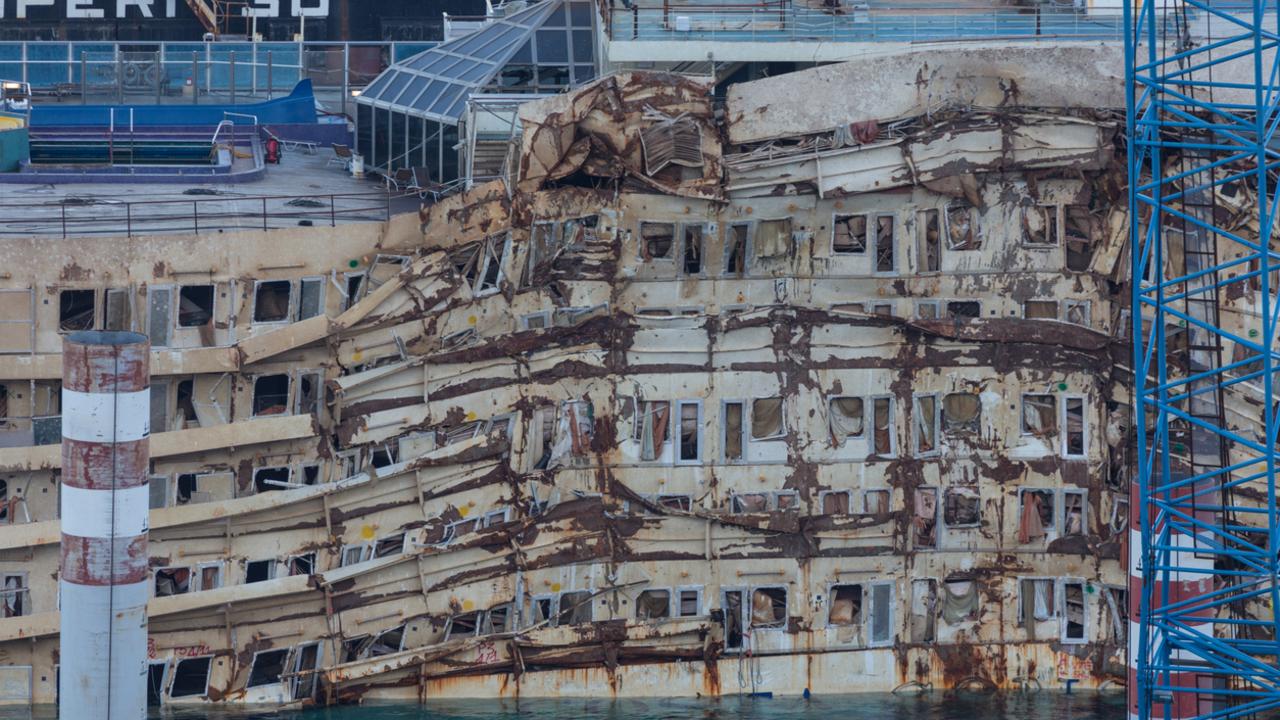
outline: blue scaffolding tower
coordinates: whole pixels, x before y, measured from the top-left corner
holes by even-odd
[[[1276,51],[1280,30],[1276,1],[1227,4],[1197,0],[1143,0],[1136,6],[1125,3],[1125,36],[1135,419],[1138,463],[1130,505],[1142,542],[1131,542],[1132,614],[1130,714],[1140,718],[1261,718],[1280,706],[1280,649],[1275,610],[1280,607],[1277,580],[1280,540],[1276,491],[1278,404],[1274,397],[1277,321],[1280,256],[1269,243],[1275,221],[1280,142],[1272,138],[1280,124],[1280,71]]]

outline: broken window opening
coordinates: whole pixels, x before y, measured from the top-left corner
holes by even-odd
[[[481,611],[474,611],[453,616],[449,620],[445,635],[445,641],[476,636],[480,627]]]
[[[27,573],[8,573],[3,575],[3,588],[1,592],[3,596],[3,617],[18,617],[32,614],[31,600]]]
[[[1065,240],[1066,259],[1066,268],[1070,271],[1081,272],[1089,270],[1092,260],[1097,226],[1087,205],[1071,204],[1063,207],[1063,232]]]
[[[512,617],[512,603],[504,603],[491,608],[485,613],[480,632],[484,635],[506,633],[511,629],[510,624]]]
[[[1051,437],[1057,434],[1057,414],[1056,397],[1051,394],[1027,394],[1022,396],[1022,434],[1043,437]]]
[[[531,599],[531,617],[534,624],[545,623],[551,626],[555,626],[552,608],[555,600],[554,596],[536,596]]]
[[[194,380],[182,380],[176,384],[175,401],[175,415],[172,430],[178,430],[189,428],[195,428],[200,426],[194,403]]]
[[[910,591],[909,623],[910,639],[912,643],[930,643],[936,640],[936,624],[938,601],[936,582],[934,579],[916,579],[911,582]]]
[[[401,625],[378,634],[368,648],[367,657],[378,657],[399,652],[402,648],[404,637],[404,626]]]
[[[964,320],[981,318],[981,306],[979,301],[950,301],[946,303],[946,318],[953,320]]]
[[[191,589],[191,573],[190,568],[178,567],[176,568],[161,568],[156,570],[154,578],[154,597],[164,597],[188,593]]]
[[[744,403],[727,401],[723,403],[724,417],[723,455],[726,460],[743,460],[744,432]]]
[[[833,585],[829,591],[830,607],[828,618],[828,625],[838,627],[849,627],[860,628],[863,620],[863,588],[861,584]]]
[[[740,277],[744,275],[747,265],[750,248],[750,224],[740,223],[730,225],[726,236],[725,245],[724,275]]]
[[[864,492],[864,513],[876,516],[886,516],[889,511],[889,490],[869,490]]]
[[[677,612],[679,617],[692,617],[701,615],[701,591],[697,589],[680,589],[678,592],[678,603]]]
[[[592,615],[593,605],[590,591],[572,591],[559,594],[559,610],[556,623],[561,626],[568,625],[577,625],[590,623],[594,620]]]
[[[780,628],[785,625],[787,616],[787,591],[785,587],[762,587],[753,589],[750,619],[750,625],[751,629],[772,628]]]
[[[258,376],[254,379],[253,394],[253,416],[288,414],[288,405],[290,378],[288,374],[278,374]]]
[[[1064,300],[1064,320],[1067,322],[1088,327],[1091,322],[1090,302],[1086,300],[1077,301],[1075,300]]]
[[[288,563],[289,576],[302,575],[308,575],[314,574],[316,554],[313,552],[300,555],[296,555],[289,558]]]
[[[1084,583],[1076,581],[1062,581],[1063,595],[1062,642],[1086,642],[1086,613]]]
[[[743,597],[744,592],[740,590],[723,591],[722,597],[725,646],[725,650],[742,650],[745,635]]]
[[[371,640],[370,636],[366,635],[362,635],[344,640],[342,644],[341,657],[343,663],[355,662],[360,659],[361,653],[366,644]]]
[[[833,223],[832,254],[858,254],[865,253],[867,245],[867,234],[868,218],[866,214],[855,214],[851,215],[835,215]]]
[[[255,322],[275,322],[286,321],[289,316],[290,302],[292,283],[286,280],[275,280],[273,281],[258,281],[256,286],[253,318]]]
[[[938,494],[936,488],[917,487],[914,491],[914,511],[912,520],[913,536],[913,543],[916,548],[936,548],[937,539]]]
[[[661,508],[687,512],[691,511],[692,507],[692,499],[689,495],[677,494],[662,494],[657,497],[657,503]]]
[[[290,467],[275,467],[257,468],[254,472],[254,485],[256,493],[289,489],[290,483]]]
[[[785,436],[786,430],[783,411],[784,406],[782,397],[771,397],[767,398],[757,398],[752,401],[751,432],[752,441],[779,439]]]
[[[864,400],[859,397],[832,397],[829,402],[829,427],[833,441],[838,446],[843,446],[849,438],[856,438],[864,436]]]
[[[699,224],[687,224],[682,226],[682,264],[683,272],[687,275],[697,275],[703,272],[703,226]]]
[[[1086,530],[1085,521],[1087,509],[1084,491],[1072,490],[1063,490],[1063,536],[1077,536],[1084,535]]]
[[[299,372],[298,377],[298,388],[295,412],[299,414],[309,414],[318,415],[321,407],[320,403],[323,386],[323,376],[317,372]]]
[[[642,260],[669,260],[673,258],[675,239],[675,227],[674,223],[650,222],[640,222],[640,248]]]
[[[199,567],[199,590],[203,591],[215,589],[222,587],[222,575],[223,567],[221,563],[204,564]]]
[[[212,657],[207,657],[180,659],[175,665],[172,684],[169,693],[170,698],[202,696],[207,693]]]
[[[700,419],[701,411],[700,405],[695,402],[682,402],[678,404],[679,410],[679,449],[677,461],[686,462],[695,462],[701,459],[700,447],[701,425]]]
[[[1055,492],[1050,490],[1021,489],[1019,497],[1020,501],[1019,510],[1018,543],[1025,544],[1044,537],[1055,528]]]
[[[1085,408],[1085,398],[1068,396],[1063,399],[1063,447],[1062,452],[1065,457],[1084,457],[1086,453]]]
[[[844,490],[836,491],[824,491],[820,492],[819,497],[821,508],[822,515],[845,515],[850,513],[852,491]]]
[[[873,413],[874,431],[872,454],[884,457],[890,457],[895,454],[894,445],[893,416],[893,399],[889,397],[873,398]]]
[[[325,285],[328,279],[322,277],[309,277],[300,279],[299,302],[296,317],[298,321],[305,320],[322,314]]]
[[[373,557],[378,558],[387,557],[400,554],[404,551],[405,537],[405,533],[399,533],[377,540],[374,546],[373,553]]]
[[[450,254],[449,259],[456,273],[463,278],[468,286],[474,287],[479,276],[479,267],[481,263],[481,243],[474,243],[459,248]]]
[[[981,524],[980,499],[978,491],[966,488],[947,488],[944,497],[943,521],[946,526],[952,528],[975,527]]]
[[[275,578],[276,561],[273,559],[250,561],[246,563],[246,571],[245,584],[267,581]]]
[[[937,319],[939,316],[939,302],[935,300],[928,300],[926,301],[918,301],[916,304],[916,317],[920,319]]]
[[[940,210],[935,209],[920,211],[917,216],[919,238],[918,242],[919,272],[938,272],[940,268],[941,228]]]
[[[255,687],[279,682],[289,650],[284,649],[261,651],[254,655],[246,687]]]
[[[1041,319],[1056,320],[1058,317],[1058,303],[1054,300],[1029,300],[1024,302],[1024,318],[1029,319]]]
[[[198,492],[199,488],[198,477],[196,474],[187,473],[178,475],[176,481],[174,505],[183,505],[190,502],[194,493]]]
[[[981,240],[977,228],[977,209],[966,203],[954,203],[946,208],[947,236],[947,247],[951,250],[960,251],[981,249]]]
[[[981,402],[979,395],[973,393],[949,393],[943,398],[942,413],[945,432],[952,435],[969,434],[978,434],[980,426]]]
[[[342,304],[342,310],[344,311],[354,305],[362,298],[366,286],[365,282],[367,275],[364,271],[359,273],[344,273],[345,281],[345,292]]]
[[[59,295],[59,330],[65,332],[88,330],[93,329],[96,321],[96,291],[91,289],[85,290],[62,290]]]
[[[497,292],[504,276],[503,268],[509,249],[509,235],[505,233],[487,237],[483,243],[483,252],[480,271],[474,287],[475,295]]]
[[[735,513],[761,513],[769,510],[769,493],[743,493],[733,495],[732,502],[732,508]]]
[[[891,273],[896,271],[895,242],[895,233],[896,218],[892,215],[881,215],[876,217],[875,258],[875,271],[879,273]]]
[[[184,286],[180,288],[178,300],[178,326],[183,327],[198,327],[211,323],[214,315],[214,285],[202,285]]]
[[[372,559],[373,543],[359,543],[361,544],[347,545],[343,546],[341,550],[341,558],[340,565],[343,567],[360,563]]]
[[[1023,241],[1025,245],[1036,246],[1054,246],[1058,245],[1059,225],[1059,206],[1050,204],[1025,208],[1023,214]]]
[[[643,621],[670,617],[670,592],[666,590],[645,590],[638,597],[635,603],[636,607],[637,619]]]
[[[938,451],[937,436],[939,413],[939,408],[936,395],[917,395],[914,399],[914,431],[913,435],[916,448],[916,455],[921,456],[933,454]]]
[[[670,403],[666,401],[642,401],[636,404],[641,415],[634,424],[635,439],[640,442],[641,460],[652,461],[660,457],[667,439],[670,411]]]
[[[132,329],[132,291],[128,289],[107,289],[105,293],[104,314],[105,312],[103,330],[112,331],[128,331]]]

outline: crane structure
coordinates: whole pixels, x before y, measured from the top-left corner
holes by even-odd
[[[1127,116],[1136,472],[1130,481],[1129,715],[1137,719],[1262,718],[1280,705],[1280,652],[1275,611],[1280,607],[1277,554],[1280,544],[1276,483],[1280,404],[1274,399],[1280,364],[1276,341],[1280,256],[1270,243],[1276,212],[1280,145],[1273,137],[1280,122],[1280,70],[1276,52],[1280,31],[1276,1],[1226,4],[1201,0],[1140,0],[1124,6]]]

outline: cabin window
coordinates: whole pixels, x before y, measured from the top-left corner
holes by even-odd
[[[836,215],[833,222],[832,253],[837,255],[844,254],[856,254],[865,253],[867,245],[867,224],[868,218],[866,214],[854,214],[850,215]]]
[[[494,607],[486,612],[481,630],[481,634],[498,634],[510,631],[511,612],[512,606],[509,602]]]
[[[893,422],[893,406],[894,402],[892,397],[878,397],[873,399],[873,440],[872,455],[884,457],[892,457],[895,453],[895,434]]]
[[[744,419],[744,403],[735,401],[727,401],[723,403],[724,420],[723,454],[725,459],[730,461],[743,459],[743,452],[745,428]]]
[[[175,486],[174,505],[183,505],[190,502],[194,493],[199,491],[198,475],[190,473],[186,473],[177,475]]]
[[[886,645],[892,643],[893,633],[893,585],[889,583],[877,583],[871,585],[871,591],[870,595],[871,605],[869,636],[869,645]]]
[[[1059,216],[1059,209],[1057,205],[1048,204],[1025,208],[1023,214],[1023,244],[1031,246],[1058,246]]]
[[[404,626],[401,625],[378,634],[373,640],[367,651],[367,657],[378,657],[395,653],[402,649],[404,634]]]
[[[940,211],[936,209],[920,211],[917,215],[918,237],[919,271],[924,272],[936,272],[940,270],[941,224]]]
[[[981,248],[981,240],[977,231],[977,210],[967,203],[951,204],[946,209],[947,233],[947,247],[951,250],[961,251],[966,250],[977,250]]]
[[[399,533],[378,540],[374,547],[374,557],[386,557],[403,552],[405,533]]]
[[[300,284],[299,299],[296,320],[300,321],[323,314],[323,306],[325,286],[328,278],[320,277],[301,278]]]
[[[343,546],[341,553],[341,566],[349,566],[372,559],[373,546],[372,543],[359,543],[361,544],[347,545]]]
[[[651,461],[659,458],[667,441],[667,434],[670,421],[670,403],[666,401],[641,401],[635,404],[640,413],[633,430],[636,439],[640,442],[641,460]]]
[[[679,617],[691,617],[701,615],[701,590],[697,589],[681,589],[677,591],[678,597],[678,605],[677,609]]]
[[[172,321],[172,289],[165,287],[150,287],[148,291],[148,333],[151,345],[155,347],[165,347],[170,345]]]
[[[179,567],[177,568],[161,568],[156,570],[154,577],[154,597],[163,597],[189,593],[191,589],[191,572],[189,568]]]
[[[255,492],[260,493],[271,491],[290,489],[290,469],[287,465],[280,467],[274,467],[258,468],[254,470],[254,482]]]
[[[1077,581],[1064,581],[1062,583],[1063,604],[1062,633],[1061,641],[1068,643],[1082,643],[1086,641],[1086,609],[1084,583]]]
[[[132,328],[131,293],[130,289],[108,289],[105,293],[104,314],[104,330],[111,331],[127,331]]]
[[[1051,437],[1057,434],[1057,408],[1055,395],[1050,394],[1024,394],[1022,398],[1021,431],[1023,435],[1031,435],[1043,437]]]
[[[520,321],[520,330],[526,330],[544,329],[551,326],[552,322],[550,311],[542,311],[521,316]]]
[[[1063,442],[1062,453],[1064,457],[1073,458],[1085,457],[1086,451],[1085,412],[1085,398],[1077,396],[1064,396],[1063,401],[1063,416],[1062,420],[1063,434]]]
[[[887,515],[889,511],[889,490],[869,490],[864,493],[864,513],[879,516]]]
[[[891,273],[896,271],[895,242],[895,215],[881,215],[876,217],[875,256],[875,271],[879,273]]]
[[[1058,305],[1057,301],[1051,300],[1029,300],[1024,302],[1023,309],[1025,319],[1039,319],[1056,320],[1058,317]]]
[[[750,224],[739,223],[730,225],[725,239],[724,268],[723,274],[740,277],[745,273],[750,246],[749,242]]]
[[[0,594],[3,598],[3,617],[9,617],[26,616],[32,614],[30,593],[28,583],[28,577],[26,573],[4,573],[3,578],[3,589],[0,589]]]
[[[199,590],[203,591],[215,589],[223,586],[222,579],[223,566],[221,562],[200,565],[198,569],[199,577]]]
[[[449,621],[449,626],[446,632],[445,639],[446,641],[458,638],[473,637],[477,634],[480,623],[481,611],[474,611],[451,617]]]
[[[981,402],[980,397],[974,393],[950,393],[943,398],[942,413],[942,419],[945,432],[951,435],[966,434],[977,434],[980,424]]]
[[[256,285],[253,318],[255,322],[275,322],[286,321],[289,316],[291,289],[292,283],[286,280],[275,280],[273,281],[258,281]]]
[[[641,257],[645,260],[668,260],[673,258],[675,239],[675,225],[671,223],[643,222],[640,225],[640,247]]]
[[[946,303],[946,319],[961,320],[976,319],[981,316],[981,304],[977,301],[950,301]]]
[[[342,310],[344,311],[354,305],[362,298],[365,289],[367,274],[364,272],[356,273],[344,273],[345,285],[345,289],[342,306]]]
[[[769,398],[757,398],[752,401],[751,436],[752,441],[782,438],[786,432],[783,411],[784,405],[781,397],[771,397]]]
[[[914,500],[912,524],[914,547],[919,548],[935,548],[937,543],[938,496],[937,488],[916,487],[913,496]]]
[[[1064,320],[1067,322],[1087,327],[1091,324],[1090,302],[1086,300],[1064,300]]]
[[[172,684],[169,693],[170,698],[202,696],[207,694],[208,683],[212,658],[208,657],[180,659],[175,665]]]
[[[288,563],[289,575],[310,575],[314,573],[315,569],[315,552],[300,555],[296,555],[289,558]]]
[[[687,275],[697,275],[703,272],[703,226],[699,224],[687,224],[682,226],[682,270]]]
[[[253,392],[253,416],[288,414],[289,387],[290,379],[288,374],[279,374],[258,376],[254,381]]]
[[[821,506],[821,511],[823,515],[845,515],[850,513],[852,492],[846,490],[840,490],[836,491],[820,491],[819,498]]]
[[[1063,513],[1063,536],[1079,536],[1085,534],[1086,530],[1085,520],[1087,512],[1085,491],[1064,489],[1062,493]]]
[[[89,330],[94,328],[96,317],[96,291],[91,289],[84,290],[64,290],[59,293],[59,330],[66,332]]]
[[[939,315],[939,302],[935,300],[927,300],[925,301],[917,301],[915,305],[915,316],[920,319],[938,319]]]
[[[592,615],[593,605],[590,591],[573,591],[560,594],[559,599],[559,609],[557,621],[559,625],[576,625],[590,623],[593,619]]]
[[[980,525],[980,498],[977,491],[969,488],[949,488],[945,491],[944,500],[943,520],[946,526],[953,528],[976,527]]]
[[[981,598],[977,581],[971,580],[947,580],[942,583],[942,589],[944,594],[941,611],[943,619],[949,624],[954,624],[978,620],[981,612]]]
[[[830,605],[828,624],[832,626],[861,627],[862,623],[863,607],[863,588],[861,584],[833,585],[829,593]]]
[[[1066,258],[1066,268],[1071,271],[1087,271],[1092,261],[1095,223],[1088,206],[1072,204],[1063,207],[1063,218]]]
[[[303,372],[298,374],[298,381],[299,385],[297,395],[295,412],[299,414],[318,414],[321,406],[320,402],[323,388],[323,376],[317,372]]]
[[[785,587],[762,587],[753,589],[751,596],[750,624],[751,628],[779,628],[785,626],[787,615],[787,592]]]
[[[1022,489],[1020,492],[1018,536],[1019,543],[1024,544],[1043,537],[1055,529],[1055,493],[1051,490]]]
[[[829,400],[829,427],[833,441],[839,446],[843,446],[849,438],[856,438],[864,436],[864,400],[859,397],[834,397]]]
[[[701,405],[697,402],[679,402],[678,406],[679,410],[678,462],[698,462],[701,458]]]
[[[281,649],[262,651],[255,653],[252,663],[246,687],[256,687],[279,682],[289,650]]]
[[[262,560],[250,561],[246,563],[246,569],[245,584],[251,583],[262,582],[275,578],[276,561],[273,559]]]
[[[913,439],[915,443],[915,455],[920,456],[935,455],[938,451],[938,443],[939,408],[937,395],[915,395]]]
[[[637,597],[636,604],[637,619],[642,621],[670,617],[670,590],[645,590]]]
[[[202,285],[184,286],[180,288],[178,308],[178,326],[183,327],[198,327],[210,323],[214,314],[214,285]]]
[[[770,220],[762,220],[757,224],[753,246],[753,256],[760,258],[767,258],[782,257],[790,255],[792,251],[792,223],[790,217]]]

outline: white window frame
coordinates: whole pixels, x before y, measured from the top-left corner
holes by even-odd
[[[871,222],[868,228],[869,248],[869,256],[871,260],[871,272],[877,276],[899,276],[902,263],[900,244],[901,221],[897,213],[891,212],[870,213]],[[878,269],[877,249],[879,222],[881,217],[892,217],[892,237],[890,241],[893,249],[893,261],[891,269],[883,271]]]
[[[267,649],[256,651],[247,670],[245,685],[245,689],[252,687],[270,687],[275,684],[284,684],[285,679],[283,676],[288,672],[289,662],[292,653],[290,648],[267,648]],[[281,667],[281,676],[274,682],[265,683],[251,686],[248,684],[253,675],[253,671],[260,655],[266,653],[276,653],[282,651],[285,653],[284,660]]]
[[[746,278],[752,275],[754,256],[754,242],[756,231],[756,221],[734,221],[726,224],[724,239],[721,246],[720,261],[721,266],[719,276],[724,277],[735,277]],[[747,230],[744,244],[742,265],[743,269],[740,275],[731,272],[727,263],[730,234],[735,226],[745,226]]]
[[[746,439],[749,443],[768,442],[776,442],[780,440],[785,440],[789,429],[787,419],[788,402],[786,395],[768,395],[750,398],[744,408],[745,415],[743,423],[746,429]],[[780,399],[780,428],[778,433],[756,439],[753,434],[754,428],[754,403],[759,400],[766,400],[776,398]],[[744,455],[746,453],[744,444]]]
[[[553,327],[553,313],[549,310],[536,311],[538,312],[528,313],[520,316],[518,322],[520,331],[537,330],[544,330]],[[530,327],[530,320],[534,318],[542,318],[544,325],[540,328],[534,328]]]
[[[704,585],[681,585],[675,587],[673,598],[673,612],[671,617],[676,618],[702,617],[706,615],[706,609],[703,603],[704,597]],[[696,593],[697,612],[693,615],[685,615],[680,612],[680,595],[685,592],[692,592]]]
[[[1017,507],[1018,517],[1021,516],[1023,505],[1023,496],[1028,492],[1048,493],[1053,497],[1054,505],[1054,510],[1052,514],[1052,525],[1044,527],[1046,532],[1046,536],[1059,534],[1060,525],[1059,521],[1062,511],[1062,504],[1059,497],[1060,493],[1055,488],[1035,486],[1018,487],[1018,505]]]
[[[947,251],[956,252],[973,252],[981,249],[982,239],[979,230],[980,225],[978,207],[970,204],[966,201],[957,201],[952,200],[943,207],[943,213],[944,221],[940,230],[943,235],[943,243]],[[974,240],[978,247],[963,249],[958,249],[952,245],[950,227],[952,220],[952,213],[961,209],[962,202],[965,210],[969,211],[971,230]]]
[[[884,493],[886,500],[885,506],[886,513],[891,512],[892,492],[890,488],[871,488],[861,491],[861,497],[862,503],[861,512],[865,514],[869,513],[867,498],[871,493]]]
[[[183,698],[207,697],[213,671],[214,667],[214,655],[200,655],[200,656],[173,658],[171,676],[164,689],[164,697],[171,698],[176,697],[171,694],[173,689],[172,686],[173,682],[176,678],[177,667],[182,661],[208,659],[205,686],[203,692],[196,694],[177,696]]]
[[[1088,399],[1086,395],[1076,394],[1060,394],[1058,398],[1060,443],[1060,452],[1062,457],[1072,459],[1081,459],[1088,457],[1089,445]],[[1068,403],[1073,400],[1079,400],[1081,404],[1081,453],[1073,454],[1068,452],[1068,438],[1067,411]]]
[[[826,617],[823,627],[832,628],[855,627],[854,625],[835,625],[831,623],[830,617],[834,599],[834,587],[856,586],[860,587],[862,603],[861,610],[863,615],[862,624],[856,626],[860,630],[869,631],[869,628],[863,627],[870,620],[867,612],[870,595],[868,591],[870,583],[854,581],[835,581],[827,584],[825,599]]]
[[[854,495],[852,490],[848,489],[843,489],[839,490],[824,490],[819,492],[818,497],[818,512],[825,517],[826,513],[822,510],[825,505],[825,500],[828,496],[835,495],[845,495],[847,499],[848,514],[858,514],[854,504]]]
[[[944,486],[942,490],[942,495],[939,499],[939,506],[941,510],[941,516],[938,526],[950,529],[974,529],[982,526],[982,500],[981,491],[978,486],[968,487]],[[963,523],[951,524],[946,522],[946,496],[953,492],[975,498],[978,506],[978,520],[972,523]]]
[[[473,294],[474,298],[486,297],[500,292],[506,277],[506,271],[512,244],[511,232],[503,231],[486,237],[481,241],[480,256],[477,261],[477,274]],[[495,260],[498,264],[498,273],[491,288],[479,289],[487,273],[488,263]],[[502,237],[501,244],[496,252],[490,253],[491,244],[496,237]]]
[[[673,588],[669,586],[647,586],[640,589],[633,604],[636,609],[636,615],[635,620],[640,621],[638,615],[639,597],[646,592],[660,592],[665,591],[668,596],[668,615],[660,618],[649,618],[642,622],[651,622],[657,620],[670,620],[679,617],[675,611],[675,606],[678,601],[678,596]]]
[[[918,458],[935,457],[941,455],[942,425],[941,411],[942,397],[941,393],[914,393],[913,397],[912,418],[912,432],[913,456]],[[932,397],[934,401],[932,424],[934,432],[933,448],[925,451],[920,450],[922,433],[919,423],[921,412],[920,399]]]
[[[202,326],[196,325],[180,325],[181,303],[181,294],[183,289],[187,287],[197,287],[207,285],[212,288],[212,305],[210,311],[210,321],[216,323],[220,304],[219,299],[218,284],[212,281],[206,283],[196,283],[176,285],[176,291],[174,297],[174,306],[172,314],[172,321],[175,329],[195,329]],[[104,296],[103,309],[105,314],[105,294]]]
[[[310,318],[298,318],[302,309],[301,305],[303,296],[302,287],[306,282],[316,282],[319,286],[319,304],[317,313],[314,317],[326,315],[326,287],[329,281],[328,276],[318,275],[312,276],[304,276],[298,279],[298,301],[294,313],[290,316],[300,321]]]
[[[1065,644],[1085,644],[1089,642],[1090,617],[1087,584],[1083,578],[1075,577],[1058,577],[1055,583],[1055,599],[1057,614],[1060,625],[1060,641]],[[1065,601],[1066,587],[1069,583],[1079,585],[1081,589],[1082,614],[1081,623],[1081,638],[1069,638],[1067,632],[1069,622]]]
[[[245,584],[247,584],[247,580],[249,565],[253,563],[264,562],[270,563],[268,576],[265,580],[257,582],[267,582],[279,578],[279,570],[280,562],[278,558],[266,558],[254,559],[246,558],[245,567]]]
[[[1053,228],[1052,236],[1056,242],[1033,242],[1023,231],[1020,244],[1025,248],[1046,249],[1056,248],[1062,245],[1062,204],[1038,202],[1031,206],[1023,208],[1023,213],[1034,210],[1041,212],[1045,223],[1045,235],[1049,235],[1050,222]]]
[[[750,439],[750,403],[748,399],[734,398],[726,398],[721,400],[720,431],[720,458],[727,464],[745,464],[750,462],[748,455],[748,447]],[[736,404],[741,405],[742,411],[740,430],[741,436],[739,444],[741,457],[736,458],[729,458],[726,454],[729,429],[727,423],[727,405]]]
[[[341,545],[339,559],[340,567],[345,567],[366,562],[373,557],[374,542],[360,542]],[[359,550],[357,558],[354,562],[348,563],[346,560],[348,553],[354,550]]]
[[[674,263],[678,265],[681,247],[681,223],[675,221],[642,219],[636,223],[636,242],[637,258],[641,264],[666,263]],[[670,225],[672,229],[672,240],[669,257],[663,258],[645,258],[645,253],[643,227],[646,225]]]
[[[226,578],[225,563],[222,561],[213,561],[211,562],[199,563],[194,567],[195,582],[192,584],[199,586],[193,591],[203,591],[216,589],[227,586],[225,582]],[[205,588],[203,585],[203,570],[213,567],[217,569],[218,582],[217,587],[211,588]]]
[[[672,416],[675,432],[669,433],[672,444],[672,457],[675,465],[697,465],[702,464],[705,454],[704,424],[703,403],[698,399],[688,399],[671,402],[674,412]],[[691,404],[697,408],[696,419],[696,456],[691,459],[682,459],[680,449],[680,426],[683,408]]]
[[[941,305],[939,300],[933,299],[928,300],[917,300],[914,304],[914,317],[917,319],[941,319]],[[933,317],[927,318],[920,312],[922,307],[932,307],[934,311]]]
[[[1019,395],[1019,429],[1021,437],[1039,437],[1034,433],[1026,431],[1025,415],[1026,411],[1026,398],[1030,396],[1044,397],[1045,396],[1053,397],[1055,404],[1055,414],[1059,423],[1059,433],[1061,434],[1061,423],[1063,419],[1062,401],[1059,394],[1050,392],[1021,392]]]
[[[771,584],[754,585],[747,588],[743,606],[746,621],[743,627],[751,633],[762,631],[777,632],[786,632],[792,607],[789,584],[781,583],[769,583]],[[778,589],[783,590],[785,611],[782,621],[778,625],[755,626],[750,607],[756,591]]]
[[[865,624],[865,647],[891,647],[895,641],[896,617],[897,613],[895,605],[896,585],[893,581],[871,581],[863,583]],[[889,609],[887,623],[887,639],[878,641],[874,639],[875,595],[875,587],[886,586],[890,589],[888,603]]]
[[[677,275],[681,277],[703,278],[707,276],[708,260],[707,248],[708,239],[714,235],[717,227],[715,223],[687,222],[677,224],[676,251],[675,258]],[[687,231],[691,227],[700,227],[700,238],[702,243],[701,252],[701,270],[696,273],[688,273],[685,268],[684,261],[686,249]]]
[[[1088,496],[1088,490],[1083,488],[1073,488],[1064,487],[1059,489],[1055,510],[1057,527],[1059,536],[1066,537],[1067,521],[1067,513],[1066,500],[1067,496],[1077,496],[1081,498],[1080,504],[1081,510],[1081,535],[1088,535],[1088,515],[1089,511]]]
[[[866,257],[872,244],[872,219],[876,213],[869,211],[861,212],[833,212],[832,216],[828,250],[830,257],[841,257],[845,256]],[[859,251],[836,251],[835,246],[836,224],[842,219],[861,215],[864,219],[863,249]]]
[[[868,440],[868,457],[897,458],[899,454],[899,448],[896,423],[896,397],[888,394],[870,395],[870,424]],[[875,405],[878,400],[889,400],[889,452],[885,454],[879,454],[875,452]]]
[[[1088,328],[1092,326],[1092,309],[1090,300],[1064,299],[1059,303],[1062,321]],[[1083,323],[1078,323],[1070,319],[1071,310],[1078,307],[1082,308],[1085,316]]]
[[[250,317],[250,324],[254,326],[269,326],[290,324],[296,315],[298,288],[298,280],[278,278],[274,279],[261,279],[255,280],[252,297]],[[279,320],[256,320],[256,304],[261,284],[283,282],[288,283],[289,287],[288,305],[284,318]]]

